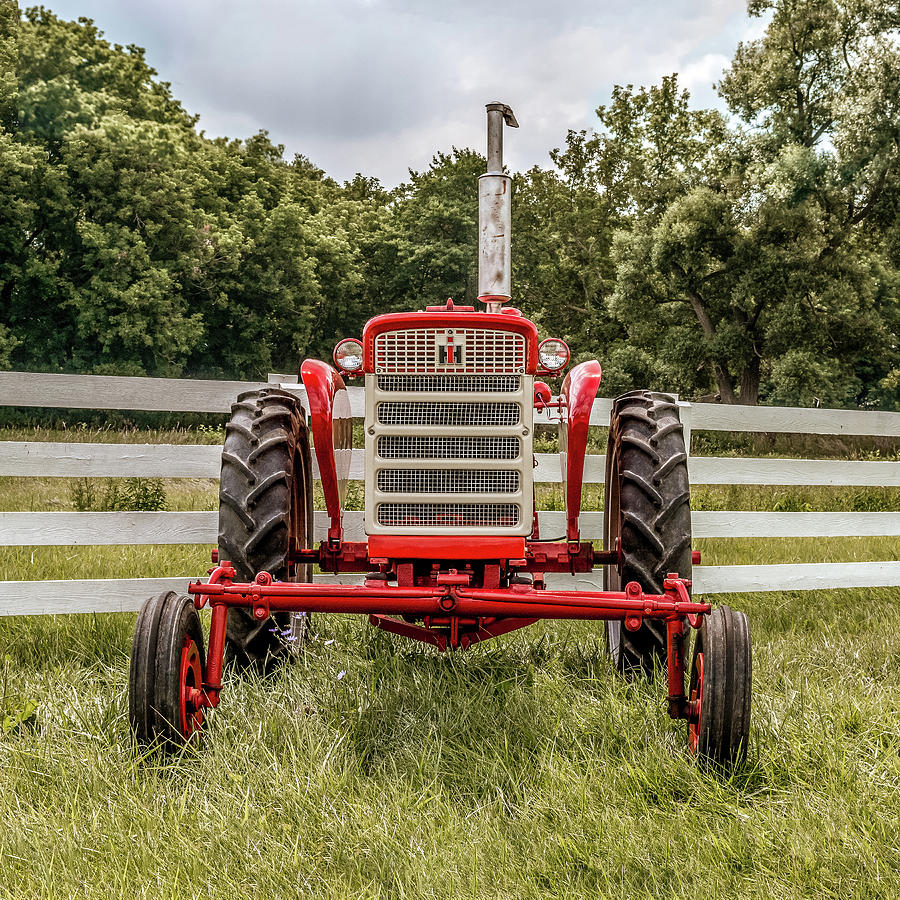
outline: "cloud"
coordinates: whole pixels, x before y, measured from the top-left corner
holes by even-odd
[[[245,137],[263,127],[291,153],[303,153],[339,180],[361,171],[393,185],[404,178],[408,167],[425,168],[436,150],[484,145],[484,103],[499,98],[514,107],[522,128],[507,139],[507,161],[514,170],[549,163],[548,151],[564,141],[567,129],[592,127],[595,107],[607,99],[614,83],[648,84],[675,70],[703,105],[718,102],[711,88],[747,26],[743,0],[648,0],[599,4],[594,0],[514,0],[438,2],[431,0],[262,0],[252,3],[233,0],[138,0],[114,4],[97,0],[58,0],[53,9],[63,17],[91,16],[112,41],[145,45],[148,59],[209,134]]]
[[[721,80],[724,70],[730,66],[730,58],[720,53],[708,53],[700,58],[692,61],[683,67],[679,73],[679,83],[690,92],[694,99],[711,95],[712,91],[712,84]],[[706,106],[711,101],[703,101]]]

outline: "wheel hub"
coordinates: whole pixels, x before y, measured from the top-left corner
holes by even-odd
[[[189,636],[185,636],[181,654],[180,673],[180,693],[181,727],[183,736],[188,739],[193,732],[198,730],[202,727],[204,708],[202,685],[202,668],[199,650],[194,640]]]
[[[702,712],[703,688],[703,670],[704,666],[703,653],[698,653],[695,662],[697,677],[696,682],[692,683],[688,713],[688,743],[691,753],[697,753],[699,745],[699,739],[700,723]]]

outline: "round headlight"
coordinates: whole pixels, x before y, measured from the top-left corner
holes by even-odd
[[[553,338],[548,338],[541,342],[539,346],[539,358],[542,366],[546,369],[553,372],[561,370],[568,363],[570,355],[569,349],[565,342],[559,339]]]
[[[357,372],[363,368],[363,347],[361,341],[354,339],[344,339],[338,343],[334,350],[333,357],[336,364],[341,370],[351,373]]]

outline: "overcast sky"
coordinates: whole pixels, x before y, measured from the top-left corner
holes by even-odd
[[[506,139],[506,162],[513,170],[549,164],[548,150],[563,144],[567,130],[593,126],[596,106],[607,101],[614,83],[652,84],[675,70],[697,105],[722,105],[711,86],[727,64],[739,40],[760,32],[759,21],[747,19],[745,0],[634,0],[627,2],[576,0],[443,0],[81,0],[48,0],[47,5],[63,18],[91,17],[110,41],[146,47],[148,60],[210,136],[246,137],[263,128],[291,154],[300,152],[341,181],[360,171],[393,186],[406,178],[408,168],[425,169],[435,151],[457,146],[484,149],[484,103],[498,98],[513,107],[521,127]]]

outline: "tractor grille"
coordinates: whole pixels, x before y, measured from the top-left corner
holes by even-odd
[[[396,375],[380,375],[376,378],[379,391],[416,392],[454,392],[477,393],[515,393],[519,391],[521,380],[519,376],[511,375]]]
[[[384,459],[401,459],[502,460],[515,460],[520,454],[520,440],[516,437],[432,437],[391,435],[378,437],[377,455]]]
[[[430,329],[424,328],[393,331],[377,335],[375,342],[375,370],[377,374],[402,373],[490,374],[499,373],[524,373],[526,362],[526,342],[523,336],[512,332],[478,329]],[[452,353],[447,351],[448,345],[454,348]]]
[[[384,425],[438,426],[469,427],[477,426],[484,427],[510,426],[519,424],[520,414],[519,404],[513,403],[478,403],[436,402],[418,403],[388,402],[378,404],[378,422]]]
[[[410,528],[431,527],[451,528],[476,527],[513,527],[519,524],[519,507],[513,504],[437,503],[383,503],[378,505],[378,523],[385,526]]]
[[[366,523],[368,534],[426,535],[455,533],[525,535],[531,531],[533,377],[526,375],[526,338],[511,332],[464,327],[451,329],[417,328],[385,333],[375,337],[375,373],[366,375]]]
[[[519,474],[516,470],[418,469],[383,469],[378,472],[377,482],[379,491],[383,493],[461,493],[510,494],[519,490]]]

